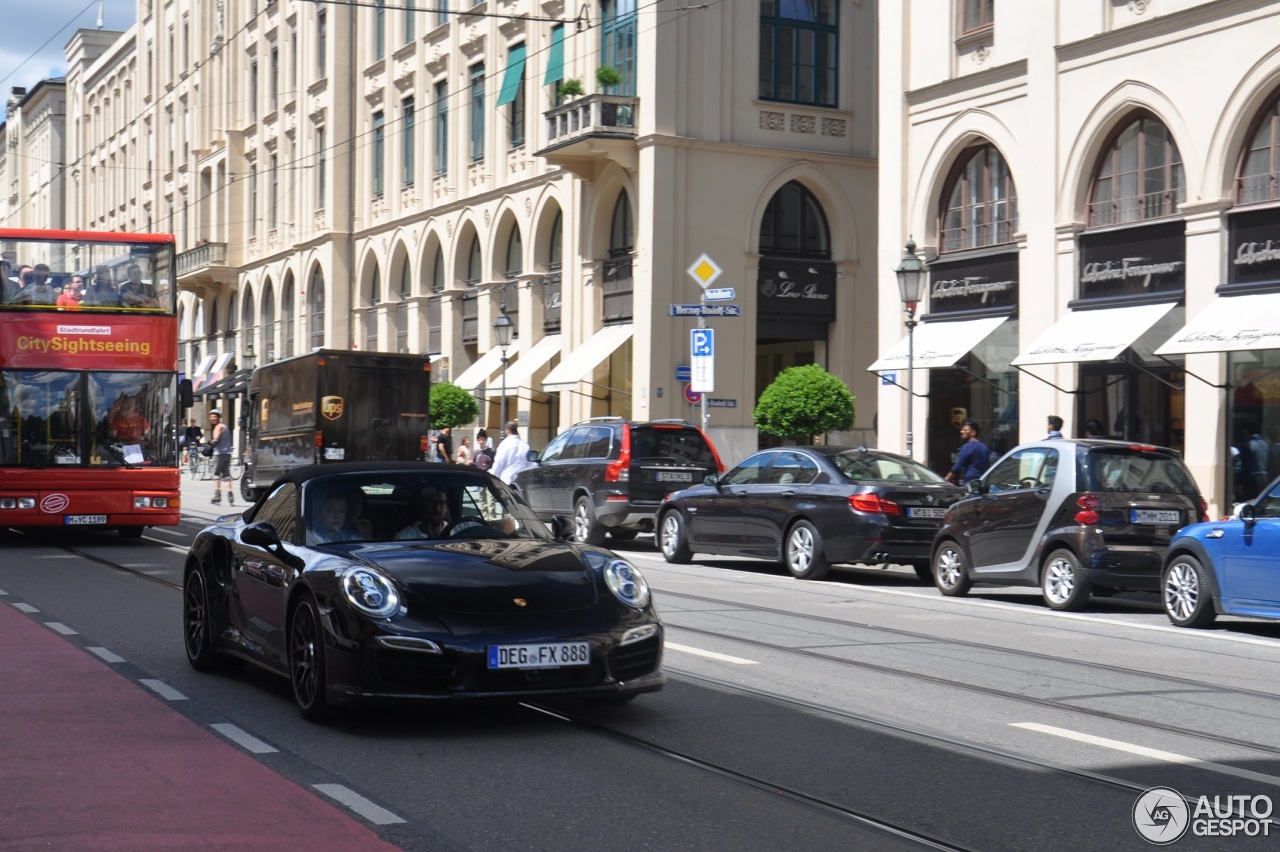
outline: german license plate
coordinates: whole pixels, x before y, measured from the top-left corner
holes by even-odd
[[[660,471],[655,473],[655,481],[662,482],[692,482],[693,477],[691,472],[678,472]]]
[[[64,518],[64,525],[105,525],[108,519],[106,515],[66,515]]]
[[[1165,510],[1135,509],[1131,512],[1131,522],[1138,524],[1181,524],[1181,513],[1176,510]]]
[[[345,459],[345,448],[338,448],[328,447],[324,449],[324,459],[330,461],[341,461]]]
[[[910,518],[916,518],[939,519],[944,517],[946,510],[944,507],[909,507],[907,511]]]
[[[590,651],[588,642],[555,643],[507,645],[488,645],[488,669],[541,669],[588,665],[590,661]]]

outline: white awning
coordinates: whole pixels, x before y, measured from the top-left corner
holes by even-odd
[[[225,369],[234,356],[234,352],[226,352],[219,355],[209,374],[213,377],[220,377],[220,375]]]
[[[1073,310],[1042,334],[1021,354],[1011,361],[1014,366],[1041,364],[1091,362],[1112,360],[1132,344],[1175,307],[1174,302],[1094,310]]]
[[[562,341],[560,333],[543,337],[528,351],[522,354],[516,362],[508,366],[504,380],[501,373],[495,375],[489,383],[489,391],[501,393],[503,383],[509,394],[517,394],[517,388],[538,390],[531,383],[534,374],[549,363],[555,355],[559,354]]]
[[[1158,355],[1223,352],[1257,349],[1280,349],[1280,293],[1215,297],[1208,307],[1196,315],[1191,321],[1156,350]]]
[[[441,352],[430,356],[429,357],[429,363],[434,365],[440,361],[443,360],[444,356]]]
[[[208,371],[214,360],[215,355],[205,355],[199,363],[198,367],[188,378],[196,380],[204,377]]]
[[[998,328],[1007,319],[1003,316],[959,321],[933,321],[920,323],[914,331],[914,355],[910,362],[915,369],[944,368],[952,366]],[[881,372],[908,369],[908,338],[904,338],[867,369],[871,372]]]
[[[463,371],[452,383],[465,390],[477,390],[483,388],[492,374],[501,367],[502,349],[494,346]],[[507,347],[508,358],[512,357],[518,350],[518,343]]]
[[[588,379],[594,369],[632,336],[634,327],[631,323],[604,327],[581,345],[569,353],[544,379],[542,389],[547,393],[576,389],[578,384]]]

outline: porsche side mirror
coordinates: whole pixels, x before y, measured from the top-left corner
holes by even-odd
[[[1253,526],[1256,522],[1256,512],[1253,503],[1244,503],[1240,508],[1238,512],[1238,518],[1247,526]]]
[[[272,551],[279,547],[281,543],[278,533],[273,524],[266,521],[261,521],[247,526],[241,533],[241,541],[246,544]]]
[[[552,516],[549,523],[549,526],[556,540],[565,541],[572,539],[573,535],[573,526],[571,521],[562,516],[557,514]]]

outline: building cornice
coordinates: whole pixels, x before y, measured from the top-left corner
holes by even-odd
[[[908,106],[912,107],[972,92],[977,89],[982,89],[1016,81],[1023,81],[1027,74],[1027,60],[1020,60],[951,79],[915,90],[908,91],[905,95]]]
[[[874,158],[804,149],[778,148],[760,145],[703,140],[660,134],[650,134],[636,138],[637,148],[660,147],[680,148],[692,150],[738,154],[747,154],[757,157],[769,157],[773,159],[798,160],[846,165],[855,165],[873,169],[878,167],[878,160]]]
[[[1075,42],[1060,45],[1055,49],[1059,63],[1067,63],[1094,58],[1099,54],[1122,48],[1131,48],[1138,42],[1170,37],[1185,38],[1193,28],[1229,29],[1239,25],[1238,17],[1252,12],[1267,11],[1269,15],[1277,15],[1274,0],[1216,0],[1114,29],[1108,32]]]

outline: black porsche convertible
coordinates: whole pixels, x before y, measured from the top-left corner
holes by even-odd
[[[242,516],[222,518],[196,536],[184,570],[183,618],[185,647],[190,664],[201,672],[246,660],[288,677],[303,716],[323,722],[346,706],[399,701],[517,700],[568,697],[620,702],[662,688],[663,629],[644,578],[634,566],[605,549],[569,542],[566,522],[555,536],[500,480],[473,468],[449,464],[383,462],[300,467],[282,476]]]

